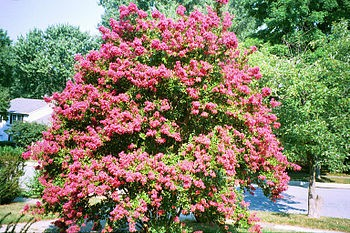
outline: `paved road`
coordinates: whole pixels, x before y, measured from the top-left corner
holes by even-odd
[[[259,210],[275,212],[296,213],[307,214],[307,184],[298,186],[294,185],[290,185],[287,191],[283,193],[284,198],[279,200],[275,203],[271,201],[263,195],[262,190],[258,188],[254,196],[247,194],[245,200],[251,202],[250,207],[251,210]],[[322,216],[333,217],[346,218],[350,219],[350,190],[349,186],[340,188],[339,187],[325,188],[328,186],[316,188],[316,193],[322,197],[323,203],[321,207],[320,214]]]

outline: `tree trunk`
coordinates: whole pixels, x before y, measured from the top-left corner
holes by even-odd
[[[315,162],[311,159],[310,160],[310,174],[309,179],[308,198],[308,217],[315,218],[319,218],[320,216],[320,210],[322,202],[321,198],[316,192],[316,166]]]
[[[316,169],[316,180],[320,180],[321,178],[321,165],[319,164],[317,164]]]

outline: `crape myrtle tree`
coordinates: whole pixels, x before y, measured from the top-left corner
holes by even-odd
[[[189,14],[191,12],[195,9],[204,12],[207,6],[215,7],[212,0],[144,0],[100,0],[99,3],[105,10],[102,16],[101,24],[109,29],[110,24],[109,21],[110,18],[119,18],[119,6],[123,5],[127,5],[131,2],[134,2],[138,7],[138,8],[147,12],[151,12],[156,9],[166,16],[172,18],[176,17],[176,10],[179,4],[186,8],[185,14]],[[238,38],[243,39],[252,34],[256,29],[255,24],[255,20],[252,20],[252,16],[248,15],[249,11],[242,2],[244,0],[232,0],[225,6],[224,6],[222,10],[227,11],[234,15],[232,22],[231,30],[234,31]]]
[[[134,2],[140,10],[147,12],[151,12],[156,9],[161,12],[167,17],[175,18],[176,14],[176,9],[180,4],[186,8],[185,14],[192,12],[195,8],[201,11],[205,10],[207,5],[210,5],[214,2],[210,0],[150,0],[152,1],[146,0],[138,0],[134,1],[130,0],[100,0],[99,3],[105,10],[104,14],[102,16],[102,25],[108,27],[110,26],[109,22],[110,18],[119,18],[119,6],[123,5],[127,5],[132,2]]]
[[[48,100],[55,104],[52,126],[44,135],[44,139],[35,145],[23,156],[37,160],[43,175],[40,179],[45,188],[42,198],[42,211],[60,213],[56,225],[69,232],[78,232],[82,224],[93,220],[96,231],[101,227],[106,231],[117,232],[126,226],[130,232],[186,232],[191,230],[179,220],[180,214],[193,213],[197,220],[210,222],[219,226],[222,232],[228,231],[226,220],[230,219],[235,227],[249,228],[253,231],[260,231],[260,227],[255,224],[256,218],[247,211],[248,204],[243,199],[243,191],[254,192],[253,183],[261,187],[266,196],[274,200],[287,188],[289,178],[285,170],[296,165],[289,163],[282,153],[282,147],[272,131],[272,127],[279,127],[276,117],[271,111],[279,102],[269,98],[270,88],[258,88],[258,81],[261,77],[258,67],[248,67],[247,58],[256,48],[240,52],[235,34],[227,30],[231,25],[231,16],[227,13],[220,14],[209,8],[206,15],[196,10],[185,16],[186,7],[178,6],[176,19],[167,18],[157,10],[153,11],[150,17],[133,3],[128,6],[120,6],[120,21],[110,19],[111,29],[100,27],[104,42],[98,51],[92,51],[85,57],[77,56],[77,71],[73,81],[69,81],[63,92],[55,94]],[[227,1],[216,1],[217,10]],[[100,220],[106,220],[102,227]]]

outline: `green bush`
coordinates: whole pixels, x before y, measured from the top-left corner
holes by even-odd
[[[15,198],[21,193],[21,189],[19,183],[19,179],[24,173],[23,169],[24,167],[24,161],[21,156],[22,150],[18,148],[14,148],[7,146],[3,147],[0,147],[0,204],[4,204],[10,202]]]
[[[48,126],[34,122],[21,122],[17,121],[12,125],[10,129],[6,130],[6,133],[11,136],[12,140],[15,144],[16,146],[21,147],[25,149],[33,143],[42,139],[42,132],[46,130]]]
[[[35,171],[35,174],[26,185],[28,189],[28,191],[25,191],[23,194],[28,197],[36,198],[41,197],[44,190],[44,187],[40,182],[38,178],[43,174],[39,171]]]
[[[15,143],[11,141],[0,141],[0,147],[8,146],[15,147]]]

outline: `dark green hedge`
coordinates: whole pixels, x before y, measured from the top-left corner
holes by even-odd
[[[15,147],[15,143],[11,141],[0,141],[0,147],[8,146]]]

